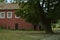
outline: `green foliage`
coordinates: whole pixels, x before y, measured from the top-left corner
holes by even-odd
[[[45,13],[44,14],[43,7],[40,6],[40,1],[38,0],[31,0],[33,1],[29,0],[27,1],[29,2],[25,3],[24,2],[20,3],[19,7],[20,5],[20,9],[18,11],[17,9],[16,15],[26,19],[27,21],[33,24],[39,24],[39,23],[41,20],[41,18],[46,18],[44,19],[48,18],[52,19],[52,23],[53,21],[54,23],[58,21],[60,18],[60,10],[59,12],[60,8],[60,4],[59,3],[55,5],[56,4],[51,5],[55,7],[54,8],[53,11],[51,8],[50,10],[49,1],[46,2],[48,2],[47,5],[48,11],[49,12]],[[53,0],[53,1],[50,0],[52,3],[55,1],[57,0]]]
[[[4,0],[0,0],[0,2],[4,2]]]
[[[22,3],[20,4],[20,8],[21,9],[17,10],[16,14],[18,15],[16,16],[19,16],[26,19],[26,21],[27,21],[33,24],[38,24],[39,23],[40,15],[40,9],[38,10],[37,8],[39,7],[37,6],[36,5],[37,2],[35,2],[34,6],[33,3],[34,1],[30,3],[30,1],[26,2],[28,3]],[[18,13],[19,14],[17,14],[17,13]]]
[[[60,1],[58,0],[54,0],[49,3],[51,3],[53,4],[49,6],[49,9],[48,13],[46,13],[46,18],[51,18],[53,23],[59,22],[58,21],[60,18],[60,10],[59,12],[60,8],[60,2],[59,4]],[[50,9],[52,7],[54,7],[54,9]],[[58,2],[54,4],[53,3],[53,2]]]

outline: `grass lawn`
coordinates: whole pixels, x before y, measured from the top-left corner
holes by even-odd
[[[48,34],[44,34],[44,32],[40,31],[24,31],[14,30],[16,31],[10,30],[0,30],[0,40],[39,40],[52,36]]]

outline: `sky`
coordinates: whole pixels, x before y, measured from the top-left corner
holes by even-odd
[[[11,0],[7,0],[8,2],[9,4]],[[26,0],[23,2],[27,2],[27,0]],[[12,1],[13,3],[13,0]]]
[[[7,1],[9,4],[11,0],[7,0]]]
[[[9,4],[10,2],[10,0],[6,0],[8,1]]]

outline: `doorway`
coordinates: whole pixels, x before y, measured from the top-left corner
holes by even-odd
[[[15,26],[15,30],[18,30],[18,23],[16,23]]]

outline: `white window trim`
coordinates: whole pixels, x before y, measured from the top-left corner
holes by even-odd
[[[7,18],[12,18],[12,12],[7,12]],[[11,17],[8,17],[8,13],[11,13]]]
[[[3,18],[4,20],[5,16],[5,12],[0,12],[0,18]],[[4,13],[4,17],[1,16],[1,13]]]
[[[19,18],[21,17],[17,17],[15,14],[15,18]]]

